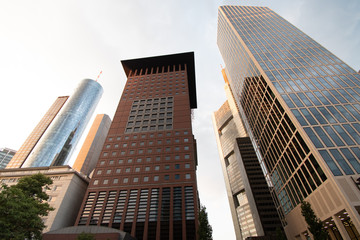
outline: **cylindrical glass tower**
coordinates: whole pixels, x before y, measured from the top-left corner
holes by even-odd
[[[98,103],[103,91],[101,85],[93,80],[89,79],[83,79],[75,91],[70,97],[67,102],[61,110],[54,121],[49,127],[41,138],[28,158],[22,166],[22,168],[31,167],[58,166],[67,164],[73,151]]]

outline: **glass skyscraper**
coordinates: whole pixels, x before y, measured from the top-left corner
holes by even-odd
[[[21,167],[23,168],[30,167],[36,167],[55,166],[66,165],[72,152],[92,114],[102,94],[103,90],[100,84],[93,80],[89,79],[83,79],[75,91],[69,98],[49,127],[48,127],[43,135]]]
[[[282,223],[289,239],[303,239],[308,234],[306,224],[300,212],[300,204],[302,200],[309,201],[318,217],[323,221],[332,239],[339,239],[340,234],[344,239],[358,239],[360,226],[360,191],[358,185],[360,170],[360,75],[334,55],[267,7],[223,6],[219,10],[217,42],[226,66],[226,74],[246,129],[258,154],[264,172],[272,191]]]
[[[0,169],[1,169],[5,168],[13,157],[15,155],[16,151],[8,148],[0,148]]]
[[[45,132],[53,121],[67,100],[68,100],[69,96],[59,96],[51,106],[43,117],[30,134],[19,149],[6,167],[7,168],[20,168],[29,155]]]

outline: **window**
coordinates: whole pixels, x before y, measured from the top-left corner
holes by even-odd
[[[184,138],[184,142],[189,142],[189,139],[188,138]]]
[[[124,160],[121,159],[117,161],[119,162],[117,163],[122,164]]]
[[[138,177],[134,177],[133,180],[134,183],[138,182],[139,178],[138,180]]]
[[[97,173],[97,175],[101,175],[102,171],[103,170],[98,170]]]
[[[105,156],[108,156],[108,154],[109,153],[105,152],[104,151],[103,156],[107,157]]]
[[[159,180],[159,176],[154,176],[154,181],[158,181]]]
[[[117,184],[118,183],[118,179],[116,177],[113,181],[114,184]]]
[[[139,157],[137,160],[137,163],[141,163],[142,161],[141,157],[140,159]]]
[[[191,177],[191,175],[190,174],[186,174],[185,177],[186,179],[190,179]]]
[[[175,142],[178,143],[180,142],[179,139],[175,139]]]
[[[158,166],[155,166],[154,170],[158,171],[160,168],[160,166],[156,165]]]
[[[127,159],[129,160],[126,162],[131,163],[134,161],[132,159]]]
[[[149,177],[147,176],[144,177],[144,182],[148,182],[149,181]]]
[[[175,151],[179,151],[180,150],[180,146],[179,148],[178,146],[174,148]]]
[[[184,146],[184,150],[189,150],[189,146]]]
[[[106,147],[107,149],[110,148],[110,144],[107,144]]]
[[[106,172],[106,174],[110,174],[111,173],[111,169],[108,169]]]
[[[188,154],[186,154],[185,157],[185,159],[190,159],[190,155]]]
[[[164,178],[164,180],[169,180],[169,175],[165,175]]]
[[[136,167],[135,170],[135,172],[140,172],[140,167]]]
[[[179,174],[175,174],[175,180],[176,180],[180,179],[180,175]]]
[[[98,180],[94,180],[93,185],[98,185]]]
[[[103,184],[108,184],[108,179],[105,179],[103,182]]]
[[[130,168],[126,168],[126,170],[124,170],[128,173],[129,173],[131,169]]]
[[[178,156],[177,154],[175,157],[175,160],[179,160],[180,158],[179,154]]]
[[[166,160],[170,160],[170,156],[166,156],[165,159]]]
[[[115,164],[114,163],[114,160],[110,160],[109,163],[111,165]]]
[[[147,157],[146,160],[146,162],[151,162],[151,157]]]
[[[123,147],[127,147],[127,143],[125,143],[124,142]]]
[[[116,173],[120,173],[121,171],[121,169],[119,167],[117,170],[116,168]]]
[[[128,183],[128,178],[124,178],[123,181],[123,183]]]
[[[145,169],[145,171],[150,171],[150,167],[148,166],[146,166]]]
[[[190,164],[188,163],[186,163],[185,166],[185,168],[190,168]]]
[[[180,164],[175,164],[175,169],[180,169]]]

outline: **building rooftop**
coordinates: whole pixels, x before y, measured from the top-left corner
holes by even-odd
[[[182,53],[152,57],[124,60],[121,61],[121,62],[127,77],[131,70],[139,69],[143,69],[155,67],[172,65],[185,64],[187,65],[187,72],[189,92],[190,104],[190,108],[197,108],[196,92],[195,73],[194,52],[185,52],[187,53]]]

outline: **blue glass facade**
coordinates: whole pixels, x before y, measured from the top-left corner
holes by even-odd
[[[69,99],[40,140],[30,155],[21,167],[34,167],[55,166],[66,165],[69,160],[71,154],[75,147],[99,100],[102,94],[103,90],[100,84],[90,79],[84,79],[79,85],[73,94]]]
[[[328,178],[333,177],[358,174],[360,167],[360,75],[334,55],[267,7],[222,6],[219,10],[218,29],[218,45],[226,66],[226,73],[234,96],[248,132],[258,152],[263,169],[279,202],[279,214],[287,214],[323,184]]]

